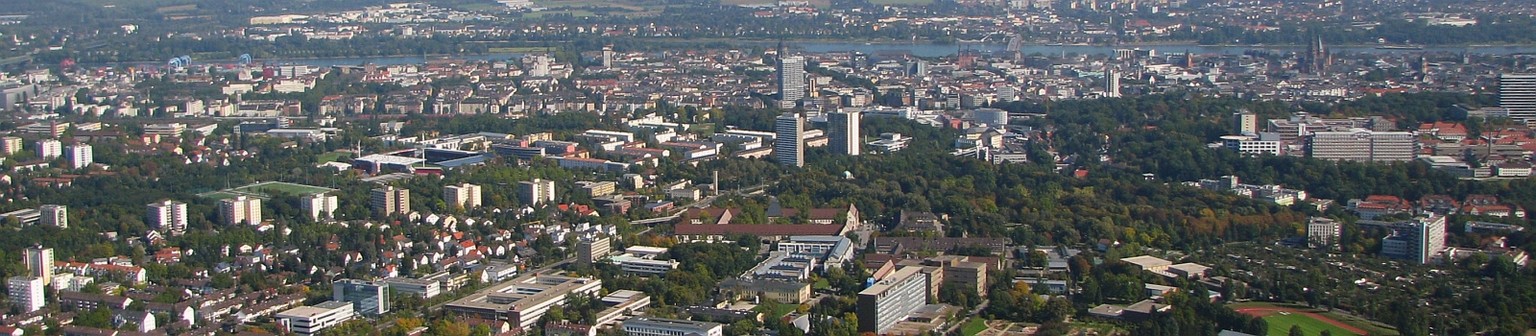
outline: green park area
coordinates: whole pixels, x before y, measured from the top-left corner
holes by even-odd
[[[1255,302],[1228,305],[1232,309],[1241,313],[1262,318],[1267,323],[1269,335],[1288,335],[1293,326],[1298,327],[1304,336],[1320,335],[1324,330],[1335,336],[1354,335],[1398,335],[1400,334],[1388,326],[1351,315],[1299,305]]]

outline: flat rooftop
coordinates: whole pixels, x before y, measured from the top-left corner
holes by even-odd
[[[597,287],[602,283],[598,279],[583,277],[572,277],[534,274],[521,277],[494,285],[463,298],[448,303],[445,307],[481,310],[512,311],[520,311],[535,305],[562,298],[566,295],[588,286]]]
[[[393,155],[375,154],[365,156],[354,159],[354,161],[361,161],[374,162],[380,164],[405,165],[408,166],[424,162],[427,160],[417,158]]]
[[[294,308],[275,314],[275,317],[290,317],[312,319],[318,316],[329,313],[335,309],[353,305],[349,302],[337,301],[328,301],[312,306],[302,306]]]

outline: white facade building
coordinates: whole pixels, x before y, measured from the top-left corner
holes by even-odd
[[[222,224],[231,226],[240,224],[255,225],[262,223],[262,215],[261,200],[257,198],[245,196],[237,196],[237,197],[221,200],[219,206]]]
[[[186,203],[168,200],[165,200],[160,202],[147,205],[146,222],[152,229],[168,231],[174,233],[179,233],[184,232],[188,224]]]
[[[302,306],[287,310],[273,315],[274,320],[279,321],[280,325],[287,327],[289,331],[301,335],[314,335],[325,329],[338,325],[355,317],[353,306],[351,302],[328,301],[312,306]]]

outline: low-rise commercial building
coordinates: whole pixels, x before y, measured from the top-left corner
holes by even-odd
[[[314,335],[325,329],[338,325],[355,317],[352,302],[328,301],[312,306],[302,306],[290,309],[273,315],[274,319],[294,333],[301,335]]]
[[[571,277],[540,274],[536,273],[498,284],[446,304],[443,308],[450,313],[464,316],[491,320],[506,321],[519,328],[530,329],[551,308],[565,303],[567,297],[572,294],[587,295],[598,292],[601,288],[601,280],[585,277]]]

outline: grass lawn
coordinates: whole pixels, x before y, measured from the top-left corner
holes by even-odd
[[[794,311],[798,308],[798,305],[774,302],[764,300],[766,301],[754,308],[755,311],[765,314],[767,318],[778,318],[788,314]]]
[[[285,182],[268,181],[255,183],[248,185],[217,191],[199,194],[199,196],[216,200],[220,200],[245,195],[265,199],[269,199],[273,193],[284,193],[298,195],[306,195],[323,193],[337,190],[336,189]]]
[[[986,321],[983,319],[972,317],[965,322],[961,327],[962,335],[967,336],[971,336],[976,335],[987,329]]]
[[[283,193],[299,195],[304,195],[322,193],[336,190],[334,189],[293,183],[281,182],[262,182],[232,189],[231,191],[261,194]]]
[[[1390,326],[1362,318],[1333,311],[1326,311],[1309,307],[1303,305],[1266,302],[1245,302],[1230,304],[1226,307],[1236,310],[1251,308],[1286,308],[1313,312],[1324,317],[1335,320],[1365,331],[1371,335],[1380,335],[1393,336],[1401,335]],[[1276,322],[1270,322],[1270,332],[1280,332],[1280,336],[1288,333],[1290,324],[1285,324],[1283,328],[1277,327]],[[1290,316],[1299,316],[1303,319],[1326,325],[1326,323],[1314,320],[1298,314],[1293,314]],[[1283,316],[1275,313],[1264,318],[1268,321],[1272,318]],[[1348,335],[1353,333],[1345,333],[1341,334],[1339,330],[1333,330],[1334,335]],[[1308,336],[1320,330],[1313,331],[1308,330]],[[1305,325],[1302,329],[1307,330]]]
[[[213,191],[215,192],[210,192],[199,194],[199,196],[215,200],[220,200],[238,197],[239,195],[222,191]]]
[[[1388,325],[1364,319],[1356,316],[1343,314],[1336,312],[1319,312],[1318,314],[1353,326],[1367,331],[1370,335],[1377,336],[1394,336],[1401,334]]]
[[[317,156],[317,163],[336,162],[343,158],[350,158],[352,154],[344,152],[328,152]]]
[[[830,284],[828,280],[824,279],[818,279],[813,285],[813,289],[819,290],[824,289],[831,289]]]
[[[1268,325],[1268,335],[1288,335],[1290,328],[1294,325],[1299,325],[1304,335],[1318,335],[1324,330],[1329,330],[1331,334],[1336,336],[1353,335],[1359,335],[1352,332],[1312,318],[1302,314],[1290,313],[1292,314],[1281,314],[1277,313],[1263,318]]]

